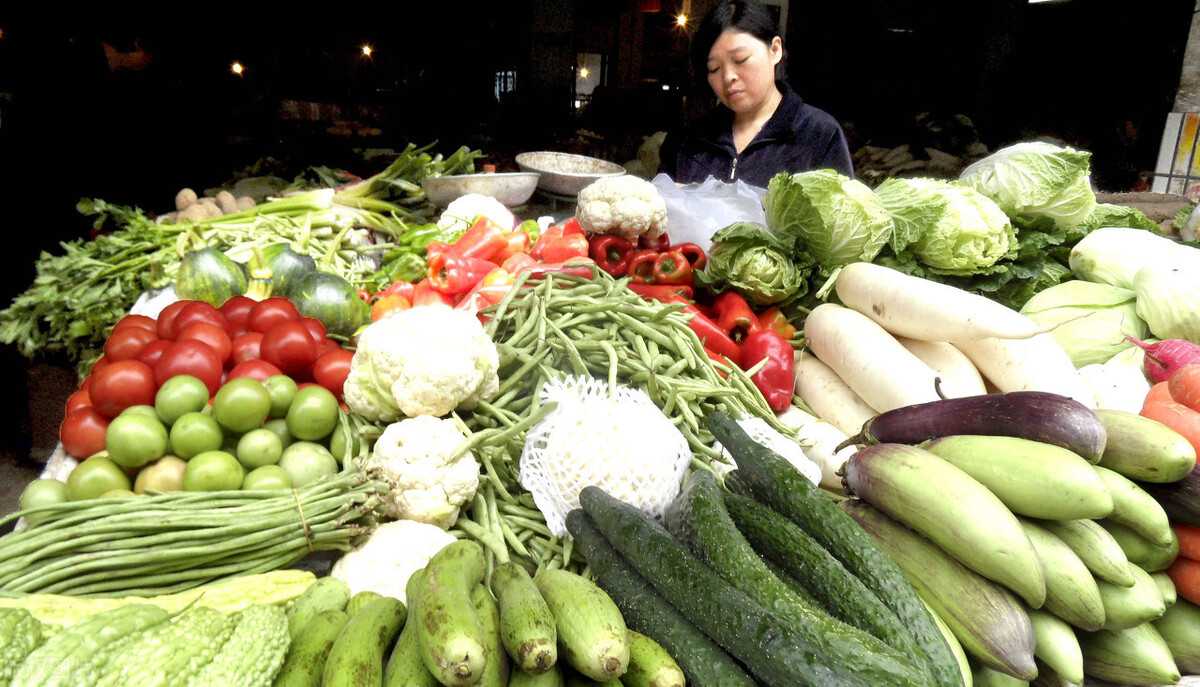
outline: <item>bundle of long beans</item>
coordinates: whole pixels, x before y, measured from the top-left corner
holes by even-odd
[[[0,537],[0,590],[74,595],[79,597],[150,596],[185,591],[215,580],[285,568],[316,551],[347,550],[369,534],[383,513],[381,506],[387,483],[357,469],[348,469],[293,490],[196,492],[173,492],[135,497],[68,502],[19,511],[0,520],[0,525],[24,516],[35,516],[29,526]]]

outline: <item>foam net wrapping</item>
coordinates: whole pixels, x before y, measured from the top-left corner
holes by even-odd
[[[531,494],[555,536],[566,537],[565,514],[579,506],[578,495],[585,486],[593,485],[659,519],[678,493],[692,456],[687,440],[645,393],[636,389],[618,386],[610,390],[607,383],[590,377],[571,376],[546,383],[540,394],[543,402],[554,402],[558,405],[527,433],[519,464],[520,482]]]
[[[768,425],[763,419],[755,417],[736,421],[752,440],[768,448],[778,454],[795,467],[798,471],[815,484],[820,484],[822,473],[820,465],[806,456],[801,445],[796,441],[782,434]],[[722,452],[729,462],[727,464],[716,461],[711,462],[714,470],[722,474],[726,474],[736,467],[736,463],[728,451],[718,443],[714,443],[714,448]]]

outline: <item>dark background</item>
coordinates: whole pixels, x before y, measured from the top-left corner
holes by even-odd
[[[480,149],[502,172],[522,150],[554,149],[588,153],[622,162],[632,156],[643,136],[681,124],[713,101],[705,83],[693,84],[688,72],[686,31],[673,24],[680,3],[663,0],[518,0],[511,2],[458,2],[279,6],[269,13],[252,9],[176,7],[161,16],[66,8],[0,10],[0,214],[4,245],[0,301],[5,303],[31,283],[37,253],[90,232],[89,221],[74,210],[81,196],[161,212],[172,210],[174,193],[185,186],[201,190],[255,171],[290,173],[309,165],[339,166],[366,176],[381,169],[365,153],[436,141],[443,152],[465,145]],[[803,97],[843,121],[854,149],[860,146],[935,145],[946,149],[977,140],[992,149],[1026,138],[1049,137],[1093,152],[1093,179],[1099,191],[1132,191],[1154,164],[1166,116],[1173,108],[1194,1],[1178,0],[1115,3],[1075,0],[1033,4],[1008,0],[963,3],[946,0],[851,0],[792,3],[785,37],[788,79]],[[575,108],[576,54],[604,54],[605,97]],[[102,44],[128,55],[143,51],[148,59],[133,68],[111,69]],[[0,360],[6,382],[23,383],[18,356],[8,350]],[[320,103],[324,114],[308,118],[287,112],[288,103]],[[515,72],[515,91],[495,97],[495,74]],[[248,69],[240,78],[228,69],[235,59]],[[360,53],[364,42],[375,48],[369,60]],[[693,12],[699,14],[711,3],[695,0]]]

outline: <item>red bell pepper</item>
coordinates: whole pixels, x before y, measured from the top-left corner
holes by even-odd
[[[690,284],[692,280],[692,268],[687,258],[679,251],[669,250],[658,254],[653,265],[653,282],[657,284]]]
[[[577,235],[587,237],[575,218],[571,218],[561,225],[551,225],[542,231],[530,250],[530,254],[538,260],[543,260],[545,247],[555,240],[565,236],[572,236]]]
[[[583,257],[581,258],[573,258],[567,261],[558,263],[538,262],[520,269],[518,274],[527,272],[531,273],[531,278],[537,278],[550,273],[558,273],[589,278],[593,276],[593,261],[589,258]]]
[[[745,298],[735,290],[730,289],[723,292],[715,299],[713,304],[719,326],[737,342],[742,342],[751,334],[760,328],[758,318]]]
[[[506,241],[503,247],[494,255],[490,259],[497,264],[501,264],[511,256],[519,254],[528,254],[531,247],[531,242],[528,234],[522,231],[513,230],[503,234]]]
[[[703,345],[714,353],[729,359],[731,364],[741,367],[742,353],[737,343],[723,331],[715,321],[707,317],[688,300],[682,297],[672,297],[668,302],[685,304],[682,312],[692,315],[688,322],[688,326],[695,332]]]
[[[774,331],[785,339],[791,339],[795,337],[797,330],[786,317],[779,306],[773,306],[758,314],[759,327],[762,329],[769,329]]]
[[[507,235],[512,229],[503,227],[484,216],[479,216],[465,234],[447,248],[433,253],[427,248],[427,261],[429,265],[429,274],[433,275],[442,271],[442,261],[452,257],[479,260],[491,260],[509,244]]]
[[[629,263],[627,268],[626,275],[631,277],[631,282],[646,284],[654,282],[654,265],[659,253],[650,249],[638,249],[631,254]]]
[[[375,294],[372,298],[377,299],[392,295],[399,295],[411,302],[413,298],[414,284],[406,281],[395,281]]]
[[[665,232],[655,238],[649,238],[644,235],[638,237],[638,247],[642,249],[649,249],[658,252],[663,252],[669,250],[670,246],[670,240]]]
[[[681,252],[687,259],[693,270],[703,270],[706,265],[707,257],[704,249],[697,244],[688,242],[671,246],[669,250]]]
[[[589,244],[585,234],[566,234],[550,240],[543,246],[540,259],[548,263],[561,263],[575,258],[588,256]]]
[[[771,409],[778,413],[788,409],[792,402],[795,388],[794,361],[795,349],[788,341],[772,330],[768,329],[761,329],[749,335],[742,343],[741,350],[745,370],[766,359],[765,365],[750,377],[756,387],[761,391]]]
[[[432,288],[448,295],[457,295],[467,293],[490,272],[499,266],[488,260],[444,254],[438,262],[440,268],[435,272],[433,263],[430,264],[428,279]]]
[[[528,266],[535,265],[538,261],[531,255],[527,253],[515,254],[505,259],[501,266],[505,271],[511,274],[516,274],[524,268]]]
[[[414,285],[413,296],[411,300],[413,307],[440,304],[451,306],[455,305],[452,297],[433,288],[429,278],[423,278]]]
[[[614,235],[597,235],[590,238],[589,255],[597,264],[599,268],[615,277],[622,277],[626,275],[634,249],[633,242],[623,237]]]
[[[693,296],[693,290],[691,286],[685,285],[669,285],[651,284],[629,283],[626,287],[646,299],[667,302],[673,297],[681,297],[691,300]]]

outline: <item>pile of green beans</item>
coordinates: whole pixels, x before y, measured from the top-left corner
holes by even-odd
[[[65,594],[83,597],[150,596],[186,591],[207,583],[229,577],[286,568],[315,551],[347,550],[367,536],[383,513],[382,505],[387,483],[359,470],[350,468],[293,490],[259,490],[207,492],[170,492],[133,498],[96,499],[55,504],[19,511],[0,520],[0,525],[24,516],[31,525],[0,537],[0,591]]]
[[[692,469],[711,469],[711,461],[724,461],[702,419],[716,409],[738,418],[760,417],[778,431],[789,435],[793,432],[780,424],[750,377],[754,373],[710,360],[696,334],[689,328],[683,306],[644,299],[626,287],[628,279],[617,279],[595,268],[591,277],[551,273],[530,282],[528,272],[516,281],[505,299],[483,312],[486,330],[499,349],[501,364],[499,393],[461,418],[472,436],[457,448],[457,456],[471,449],[481,461],[484,484],[471,508],[464,511],[456,527],[498,556],[517,555],[532,569],[560,567],[579,570],[584,561],[566,543],[551,535],[528,493],[520,486],[516,472],[527,431],[552,409],[539,398],[546,382],[571,375],[591,376],[608,382],[609,387],[628,386],[644,391],[686,438],[693,454]]]

